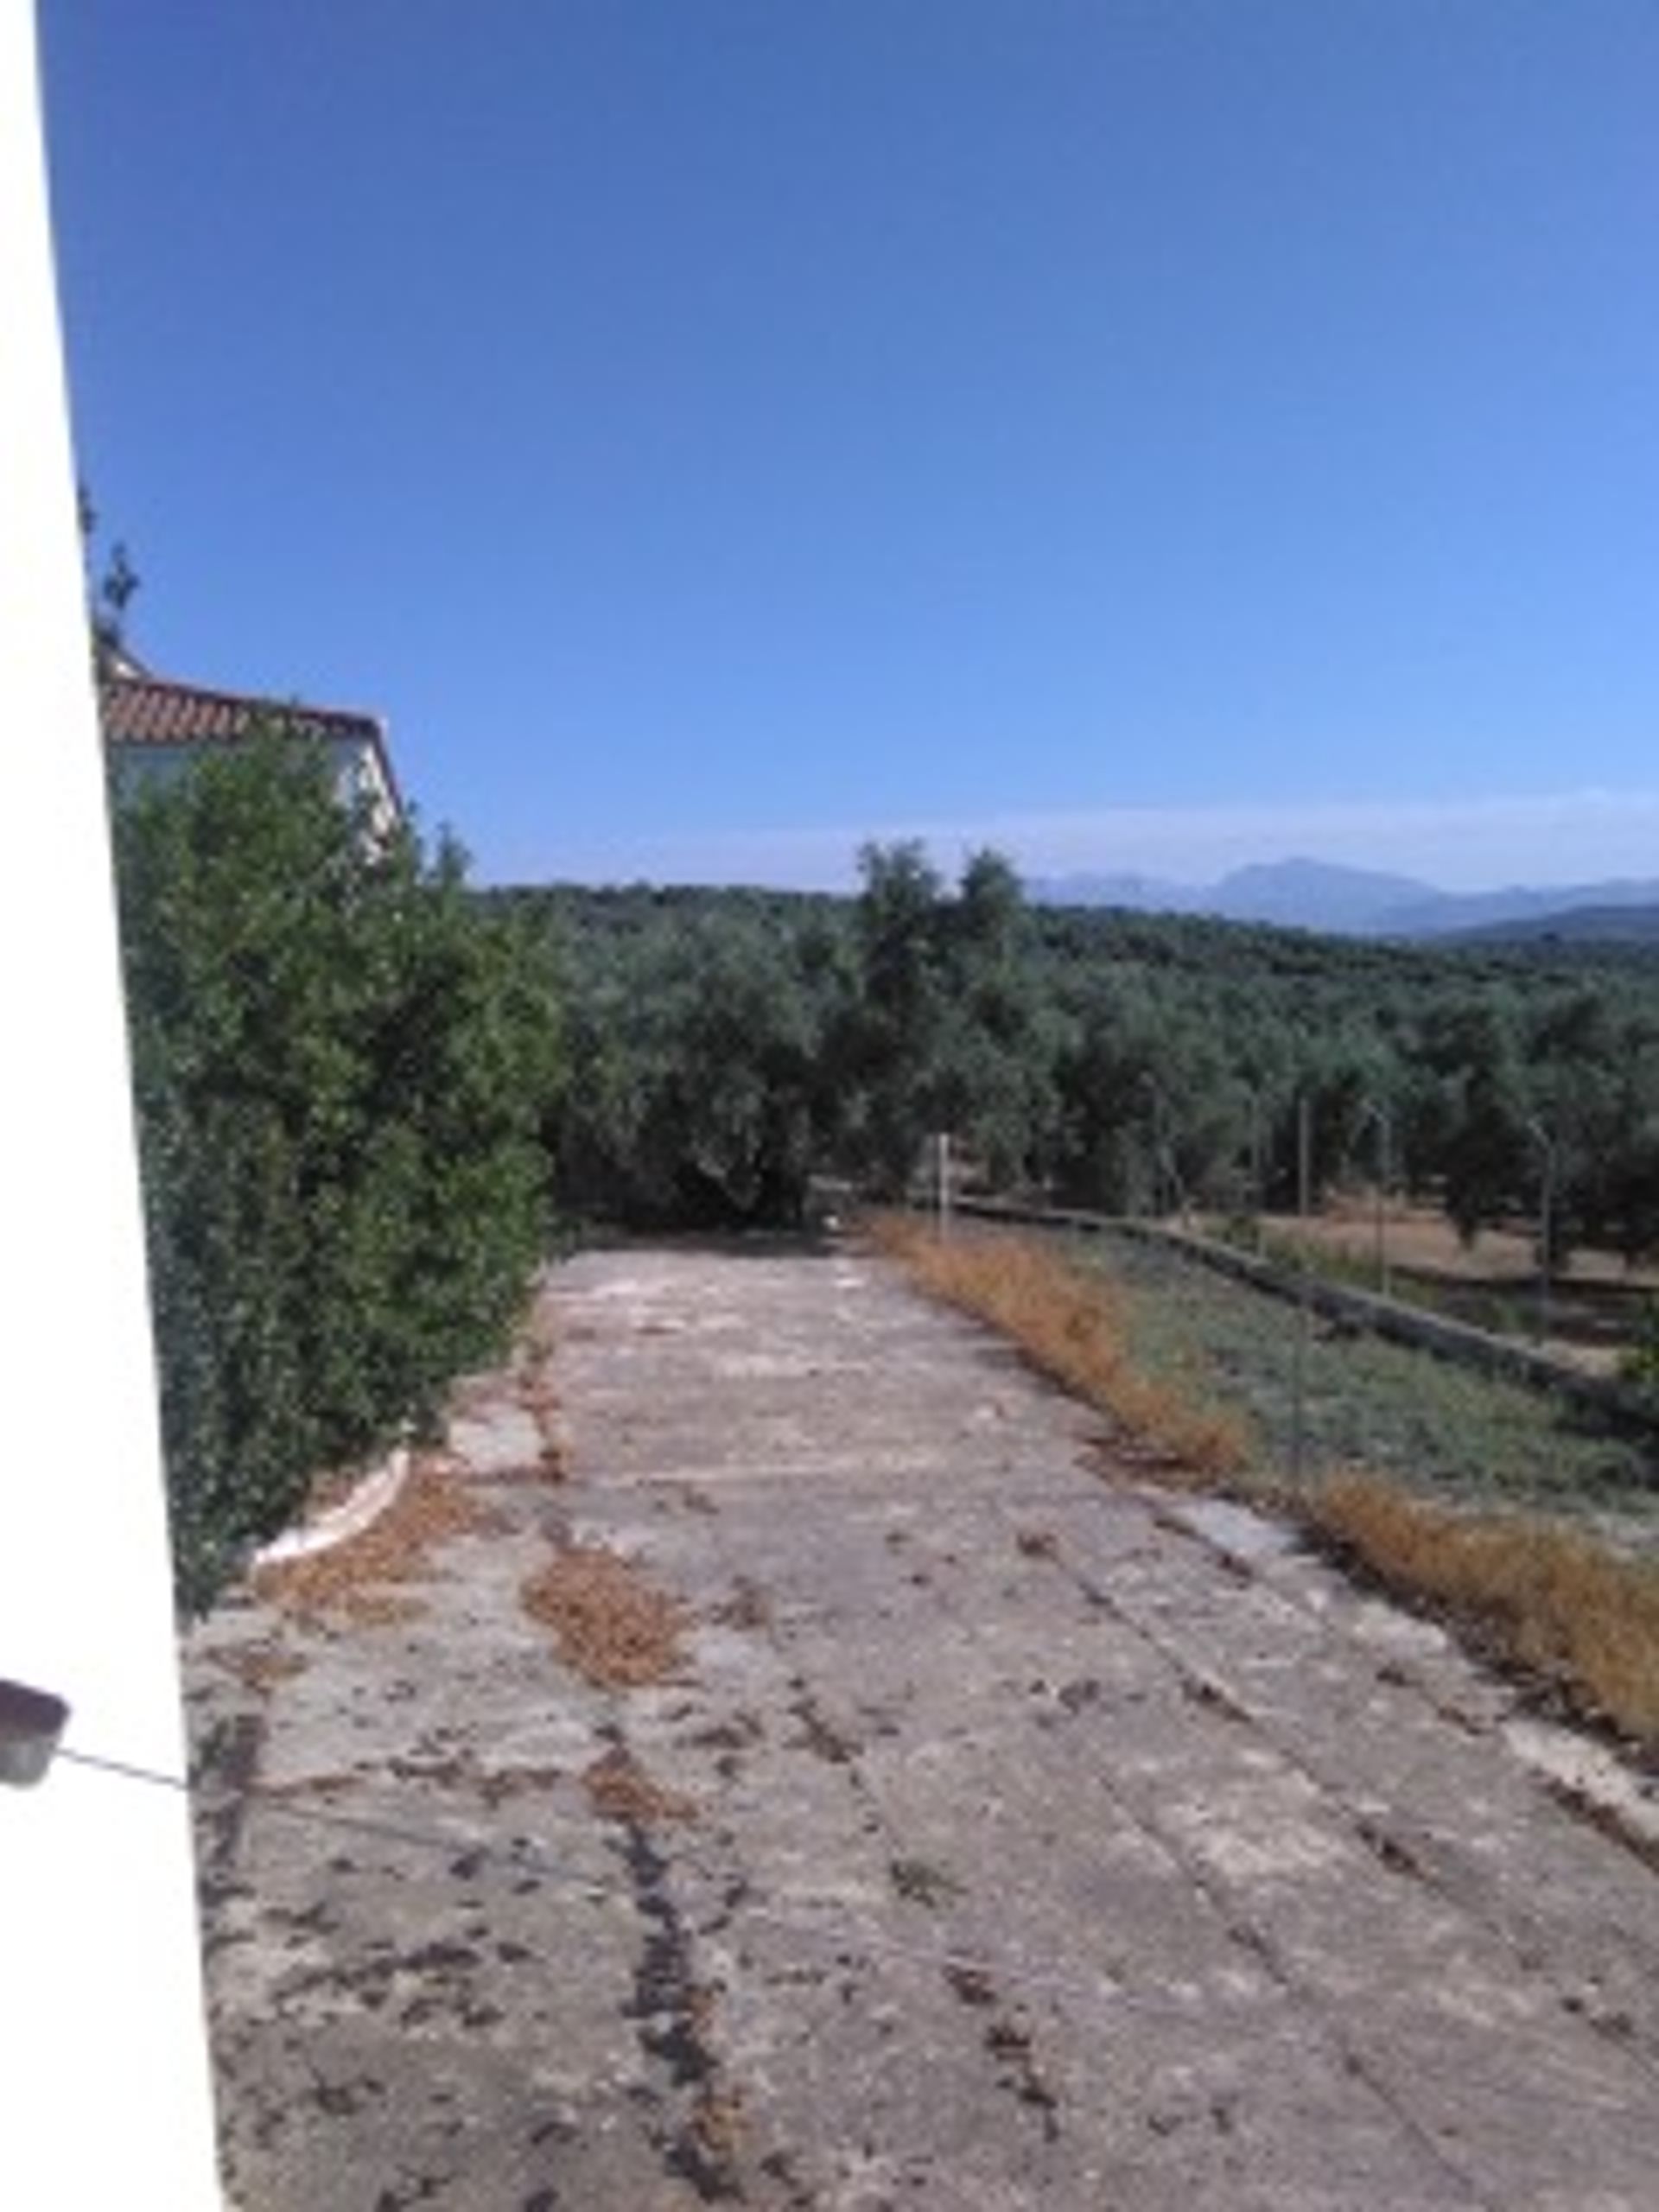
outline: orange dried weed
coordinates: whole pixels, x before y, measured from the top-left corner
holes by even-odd
[[[682,1639],[691,1621],[686,1606],[652,1584],[636,1564],[602,1547],[575,1546],[560,1551],[524,1584],[520,1599],[526,1613],[553,1630],[562,1658],[586,1680],[602,1686],[627,1688],[659,1681],[677,1669],[683,1656]]]
[[[1427,1601],[1496,1657],[1552,1688],[1570,1707],[1655,1752],[1659,1751],[1659,1566],[1620,1556],[1590,1535],[1533,1516],[1459,1512],[1418,1496],[1394,1481],[1360,1471],[1336,1475],[1310,1495],[1300,1510],[1312,1530],[1394,1592]]]
[[[1238,1415],[1189,1402],[1174,1389],[1136,1369],[1129,1354],[1121,1295],[1100,1276],[1084,1271],[1037,1240],[997,1235],[939,1241],[925,1224],[903,1216],[876,1216],[869,1231],[879,1249],[900,1261],[920,1287],[1003,1332],[1038,1370],[1166,1451],[1189,1475],[1208,1479],[1228,1476],[1243,1467],[1248,1455],[1249,1431]]]
[[[647,1827],[671,1821],[692,1821],[698,1816],[692,1798],[655,1780],[626,1749],[614,1745],[582,1772],[582,1782],[596,1811],[606,1819]]]
[[[499,1517],[474,1495],[456,1464],[437,1452],[417,1455],[393,1502],[362,1532],[316,1554],[258,1568],[252,1578],[255,1593],[289,1612],[303,1615],[337,1614],[366,1625],[413,1618],[420,1608],[405,1587],[431,1571],[435,1549],[456,1535],[486,1533],[499,1524]]]

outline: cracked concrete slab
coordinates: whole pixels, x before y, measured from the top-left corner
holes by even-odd
[[[548,1484],[544,1398],[531,1406],[522,1365],[473,1381],[449,1442],[488,1521],[442,1543],[399,1606],[305,1619],[245,1598],[203,1624],[189,1652],[210,1985],[228,2182],[242,2212],[398,2212],[403,2206],[652,2212],[723,2201],[791,2212],[1012,2212],[1016,2206],[1319,2212],[1635,2212],[1659,2202],[1659,1882],[1641,1857],[1582,1816],[1509,1697],[1428,1625],[1378,1604],[1240,1508],[1159,1494],[1115,1467],[1096,1418],[1039,1382],[976,1326],[921,1301],[874,1259],[771,1249],[591,1252],[551,1274],[537,1318],[557,1395],[564,1480]],[[556,1550],[605,1547],[683,1608],[691,1628],[665,1677],[625,1689],[576,1673],[521,1592]]]

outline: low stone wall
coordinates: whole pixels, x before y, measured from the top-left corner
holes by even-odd
[[[1329,1281],[1311,1271],[1303,1274],[1257,1254],[1146,1220],[983,1198],[957,1198],[952,1211],[965,1216],[1084,1235],[1112,1236],[1160,1247],[1293,1303],[1304,1302],[1320,1316],[1557,1395],[1618,1420],[1652,1428],[1656,1424],[1654,1408],[1640,1395],[1616,1380],[1592,1376],[1546,1352],[1408,1303]]]

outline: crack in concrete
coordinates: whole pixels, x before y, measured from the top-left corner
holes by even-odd
[[[745,2195],[734,2165],[741,2102],[724,2080],[707,2037],[715,2000],[713,1989],[697,1980],[693,1969],[690,1938],[670,1891],[670,1863],[638,1820],[624,1821],[621,1849],[645,1936],[635,1977],[632,2012],[642,2051],[666,2069],[670,2089],[690,2095],[690,2108],[676,2125],[653,2129],[667,2173],[689,2182],[704,2202],[739,2200]]]

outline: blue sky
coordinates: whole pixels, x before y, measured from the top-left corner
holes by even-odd
[[[830,881],[867,835],[931,834],[942,860],[989,837],[1034,871],[1130,868],[1197,879],[1236,861],[1308,851],[1469,886],[1659,870],[1659,8],[1642,0],[42,0],[47,99],[66,328],[81,467],[143,575],[134,642],[166,672],[384,711],[401,775],[429,823],[452,823],[486,880],[647,875]]]

